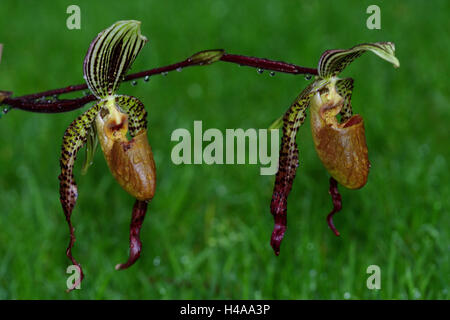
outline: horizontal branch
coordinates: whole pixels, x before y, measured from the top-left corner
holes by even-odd
[[[244,65],[257,68],[262,69],[285,73],[296,74],[303,74],[318,75],[317,69],[302,67],[293,64],[261,58],[252,57],[230,54],[225,54],[221,57],[220,61],[235,63],[240,65]]]
[[[132,74],[125,77],[124,82],[142,78],[147,78],[154,75],[162,74],[192,66],[208,65],[215,62],[220,61],[238,64],[244,66],[248,66],[260,69],[292,74],[301,74],[318,75],[317,69],[302,67],[293,64],[261,58],[230,54],[225,53],[224,50],[218,49],[216,50],[207,50],[199,52],[184,60],[173,64],[144,71]],[[56,113],[72,111],[82,107],[86,104],[95,100],[95,96],[91,94],[80,98],[70,99],[58,99],[59,95],[88,89],[87,84],[80,84],[65,87],[12,98],[10,93],[2,95],[5,91],[0,91],[0,104],[8,105],[12,108],[33,112],[44,113]],[[48,101],[45,97],[51,97]]]
[[[21,97],[17,98],[6,98],[3,102],[3,104],[8,105],[15,109],[19,109],[25,111],[40,113],[59,113],[71,111],[78,109],[82,107],[86,104],[97,99],[94,95],[88,95],[82,98],[68,99],[58,99],[54,101],[50,100],[41,102],[38,100],[28,100]]]

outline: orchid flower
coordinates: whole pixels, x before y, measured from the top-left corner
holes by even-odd
[[[274,217],[275,224],[271,239],[271,245],[276,255],[280,253],[280,245],[285,233],[287,225],[287,199],[292,187],[298,165],[298,150],[296,140],[298,129],[305,122],[307,108],[310,107],[311,121],[311,127],[315,148],[320,159],[331,176],[329,193],[332,197],[333,209],[327,217],[328,224],[335,234],[340,235],[333,223],[332,216],[342,208],[341,197],[337,188],[337,182],[350,189],[357,189],[363,187],[367,181],[370,166],[365,136],[363,117],[359,115],[353,115],[351,100],[353,85],[353,78],[338,78],[344,68],[365,52],[370,51],[385,60],[393,64],[396,69],[400,65],[398,60],[395,56],[395,45],[390,42],[377,42],[357,45],[347,50],[329,50],[324,52],[320,58],[318,66],[318,75],[311,84],[304,89],[281,118],[274,122],[271,128],[283,127],[282,145],[280,149],[279,160],[279,167],[276,177],[271,204],[271,212]],[[341,117],[339,121],[335,118],[339,113]]]
[[[71,218],[78,194],[73,172],[74,164],[79,149],[87,144],[86,157],[83,169],[84,173],[91,163],[96,148],[99,142],[109,168],[115,178],[122,187],[137,200],[133,208],[130,229],[130,253],[127,263],[116,265],[116,269],[125,269],[132,265],[140,257],[141,245],[139,236],[141,227],[146,213],[148,201],[153,198],[156,182],[155,165],[151,148],[147,138],[147,114],[143,104],[135,97],[116,94],[120,84],[138,54],[148,40],[140,34],[140,21],[129,21],[119,21],[100,33],[92,42],[85,57],[83,67],[85,79],[89,89],[97,99],[97,103],[76,119],[71,124],[64,133],[60,163],[61,168],[60,181],[60,199],[70,232],[70,241],[66,253],[71,262],[80,268],[80,279],[71,289],[75,288],[83,278],[81,266],[72,255],[72,249],[75,239]],[[127,132],[131,137],[131,141],[127,137]]]

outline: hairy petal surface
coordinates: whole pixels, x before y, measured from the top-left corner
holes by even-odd
[[[92,42],[85,57],[83,67],[84,73],[84,77],[89,88],[97,98],[102,99],[114,94],[118,90],[120,83],[131,66],[139,52],[148,40],[140,33],[140,21],[129,20],[127,21],[119,21],[100,33]]]
[[[325,79],[336,76],[346,68],[349,64],[362,55],[365,51],[370,51],[385,60],[392,63],[397,69],[400,65],[399,61],[395,56],[395,45],[391,42],[378,42],[374,43],[365,43],[357,45],[349,49],[345,50],[342,49],[328,50],[323,53],[319,61],[318,68],[319,76]]]
[[[99,103],[73,121],[64,133],[61,156],[60,160],[61,172],[59,176],[60,184],[60,199],[65,216],[69,227],[70,235],[70,241],[66,253],[71,262],[80,268],[81,274],[80,282],[82,281],[83,275],[80,264],[73,258],[71,250],[75,242],[74,229],[71,222],[71,215],[77,200],[78,192],[73,172],[74,164],[78,151],[85,143],[96,116],[99,110]],[[78,285],[75,283],[74,287]]]
[[[271,212],[274,217],[275,224],[271,239],[271,245],[276,255],[279,255],[281,242],[287,227],[287,199],[292,187],[298,165],[298,150],[296,141],[296,137],[298,129],[303,123],[306,117],[306,110],[309,104],[310,99],[314,95],[316,83],[312,83],[299,95],[283,117],[283,130],[282,143],[279,156],[279,166],[274,187],[271,204]]]

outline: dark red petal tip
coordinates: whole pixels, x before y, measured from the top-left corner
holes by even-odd
[[[336,180],[332,177],[330,177],[330,183],[329,194],[331,195],[333,204],[333,209],[327,216],[327,221],[328,225],[333,232],[337,236],[341,235],[334,225],[333,220],[333,215],[338,212],[342,209],[342,198],[338,190],[338,184]]]
[[[141,250],[140,231],[147,209],[148,202],[146,201],[136,200],[133,209],[131,222],[130,227],[130,249],[129,258],[127,262],[123,264],[117,264],[115,267],[116,270],[122,270],[127,268],[131,266],[139,259]]]
[[[279,256],[280,252],[280,247],[282,240],[283,240],[286,229],[286,225],[284,223],[284,225],[276,223],[271,237],[271,245],[274,251],[275,255]]]

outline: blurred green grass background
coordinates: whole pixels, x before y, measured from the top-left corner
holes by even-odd
[[[203,128],[265,128],[284,111],[308,82],[302,76],[258,74],[255,69],[220,62],[206,67],[196,67],[152,78],[148,83],[123,84],[120,92],[140,97],[149,111],[149,138],[157,163],[158,187],[142,229],[143,252],[139,261],[127,271],[114,271],[114,265],[127,259],[129,225],[133,199],[121,189],[110,174],[100,150],[86,177],[79,174],[84,151],[80,153],[76,173],[80,195],[73,216],[77,239],[73,253],[83,266],[86,276],[81,290],[65,294],[68,261],[65,255],[69,234],[59,201],[58,183],[60,146],[64,130],[83,109],[64,114],[36,114],[13,110],[0,120],[0,299],[432,299],[449,299],[449,135],[449,47],[448,1],[205,1],[41,1],[37,2],[1,0],[0,42],[4,44],[0,73],[0,89],[13,91],[16,96],[83,82],[82,62],[90,42],[99,32],[118,20],[133,19],[142,20],[142,31],[150,41],[136,60],[132,72],[177,62],[202,49],[223,48],[232,53],[265,57],[313,67],[324,50],[350,47],[361,42],[394,41],[401,67],[397,70],[369,52],[345,70],[344,75],[355,78],[353,109],[364,117],[370,158],[372,165],[368,184],[358,192],[342,189],[343,209],[334,219],[342,237],[335,237],[327,226],[325,218],[332,206],[328,192],[328,176],[314,151],[308,120],[299,133],[300,164],[289,200],[288,212],[289,224],[279,258],[274,255],[269,243],[274,222],[269,209],[274,177],[259,175],[259,165],[174,165],[171,161],[171,132],[177,128],[193,129],[193,120],[203,120]],[[81,7],[81,30],[67,30],[66,7],[75,3]],[[382,30],[368,30],[366,8],[372,4],[380,5]],[[381,290],[368,290],[366,268],[373,263],[381,268]]]

